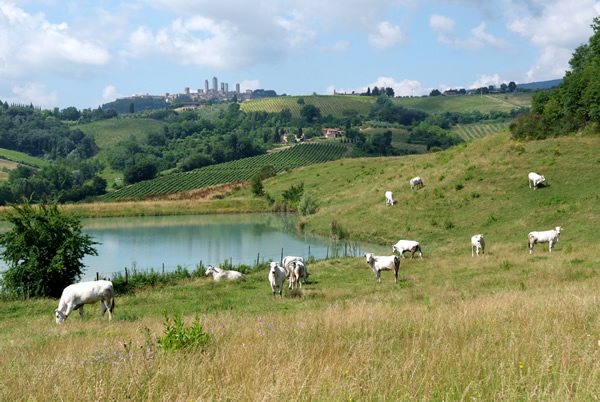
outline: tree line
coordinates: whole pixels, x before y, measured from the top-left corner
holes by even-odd
[[[600,17],[595,17],[591,25],[593,33],[588,42],[576,48],[569,62],[570,69],[566,72],[562,82],[558,87],[547,91],[538,91],[532,98],[531,112],[520,116],[509,126],[514,139],[540,139],[578,132],[593,134],[597,135],[600,131]]]

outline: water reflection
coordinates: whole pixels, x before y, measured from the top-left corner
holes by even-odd
[[[169,216],[121,218],[108,218],[84,220],[84,232],[102,244],[96,245],[99,256],[86,256],[83,261],[87,268],[82,280],[93,279],[97,272],[107,276],[115,272],[123,272],[124,268],[150,269],[170,271],[175,270],[178,265],[194,269],[198,263],[217,265],[227,260],[235,265],[242,264],[253,265],[257,261],[280,260],[281,255],[295,255],[307,258],[312,256],[317,259],[345,255],[362,255],[362,248],[368,247],[368,251],[383,252],[381,246],[338,243],[333,245],[329,240],[307,235],[301,236],[286,229],[295,228],[295,216],[288,214],[243,214],[219,215]]]

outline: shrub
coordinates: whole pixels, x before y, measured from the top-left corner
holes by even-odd
[[[459,182],[454,185],[455,190],[458,191],[464,188],[464,186],[462,182]]]
[[[164,324],[165,328],[163,337],[157,337],[158,346],[162,349],[168,351],[176,351],[182,349],[186,349],[198,347],[202,348],[207,345],[210,340],[210,335],[207,333],[202,331],[202,328],[199,323],[199,317],[196,315],[194,323],[189,327],[185,327],[181,315],[174,314],[172,322],[169,317],[166,310],[164,314],[165,320]]]
[[[299,203],[298,204],[298,210],[301,215],[304,216],[312,214],[316,211],[317,207],[316,204],[313,199],[311,194],[307,192],[305,192],[302,196]]]
[[[260,173],[257,173],[252,177],[251,182],[251,187],[252,193],[256,196],[260,196],[264,195],[264,188],[262,183],[262,179]]]

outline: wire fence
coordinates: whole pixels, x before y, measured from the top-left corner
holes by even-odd
[[[258,252],[253,256],[248,255],[235,257],[231,256],[225,259],[218,260],[200,260],[196,263],[192,264],[186,264],[168,265],[160,262],[158,266],[146,267],[138,267],[136,263],[132,262],[129,266],[124,266],[122,270],[116,271],[104,271],[86,270],[79,281],[89,281],[96,280],[100,278],[112,278],[118,275],[122,275],[126,276],[132,272],[157,272],[161,274],[169,273],[181,268],[192,269],[196,269],[210,265],[217,266],[227,265],[234,268],[241,265],[252,267],[258,265],[271,261],[277,261],[281,264],[285,256],[295,256],[302,257],[307,261],[344,257],[358,257],[364,255],[363,246],[360,242],[354,241],[332,241],[328,246],[313,246],[309,245],[305,247],[292,249],[287,249],[283,247],[276,254],[272,250],[265,253]]]

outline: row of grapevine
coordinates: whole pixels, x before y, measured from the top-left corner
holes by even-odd
[[[299,144],[288,149],[277,152],[209,166],[192,171],[173,174],[134,184],[118,190],[108,193],[101,197],[101,201],[111,201],[140,198],[147,196],[180,192],[222,184],[248,180],[265,166],[272,165],[276,173],[304,166],[340,159],[346,151],[347,147],[337,144]]]
[[[507,125],[507,123],[499,123],[483,124],[475,123],[477,124],[458,125],[451,130],[459,135],[463,139],[466,141],[484,137],[485,135],[504,129]]]

